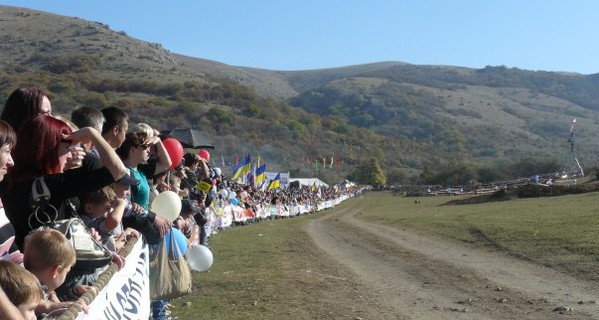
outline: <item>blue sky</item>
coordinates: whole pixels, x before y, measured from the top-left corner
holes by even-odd
[[[399,61],[416,64],[461,66],[475,68],[502,65],[532,70],[577,72],[584,74],[599,73],[599,42],[596,34],[599,30],[599,1],[589,0],[390,0],[224,0],[118,1],[46,0],[18,1],[4,0],[1,4],[23,7],[105,23],[114,31],[124,31],[130,36],[144,41],[161,43],[167,50],[195,57],[213,60],[232,65],[278,70],[301,70],[343,66],[384,61]]]

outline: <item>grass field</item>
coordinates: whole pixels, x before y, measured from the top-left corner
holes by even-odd
[[[585,193],[585,194],[517,200],[471,205],[441,205],[448,201],[448,197],[437,197],[421,198],[419,204],[415,204],[413,198],[390,197],[385,194],[372,193],[364,199],[365,214],[362,218],[377,223],[403,228],[407,228],[440,235],[502,251],[530,261],[569,273],[584,279],[597,279],[599,255],[599,214],[598,193]]]
[[[175,308],[174,314],[181,319],[281,319],[281,314],[292,314],[294,319],[311,319],[315,313],[320,314],[325,319],[331,305],[330,300],[335,298],[330,293],[351,295],[355,290],[343,281],[339,282],[340,287],[321,282],[313,272],[317,271],[331,277],[336,277],[339,267],[334,267],[334,262],[313,247],[310,239],[300,226],[317,215],[314,214],[292,219],[267,221],[243,227],[237,227],[222,231],[211,238],[209,245],[213,251],[214,263],[209,271],[194,274],[194,294],[173,301]],[[305,307],[310,305],[310,311]]]
[[[597,193],[590,193],[557,197],[526,199],[471,205],[442,205],[455,197],[431,197],[419,198],[420,204],[414,204],[414,198],[398,197],[386,192],[371,192],[360,198],[347,201],[339,206],[358,206],[362,208],[360,219],[397,228],[403,228],[450,238],[500,251],[571,274],[582,279],[597,280],[599,250]],[[281,319],[281,314],[293,315],[293,319],[299,319],[309,306],[324,318],[331,307],[327,302],[339,294],[353,295],[356,290],[343,281],[336,283],[324,283],[312,274],[314,269],[334,277],[339,267],[333,267],[334,262],[313,247],[302,227],[307,221],[331,211],[286,220],[275,220],[223,231],[213,236],[210,241],[215,261],[210,271],[194,274],[195,293],[174,301],[174,315],[182,319]]]

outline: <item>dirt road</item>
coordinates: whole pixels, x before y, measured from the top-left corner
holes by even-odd
[[[585,282],[557,272],[503,255],[449,240],[420,235],[411,231],[392,228],[363,222],[354,216],[362,214],[362,208],[357,207],[328,214],[310,222],[307,230],[317,246],[341,264],[351,270],[360,283],[361,294],[368,298],[361,307],[369,320],[383,319],[599,319],[598,289]],[[367,319],[357,315],[354,319]]]

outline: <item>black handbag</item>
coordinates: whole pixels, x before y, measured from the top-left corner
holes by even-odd
[[[33,218],[43,226],[32,231],[50,228],[60,231],[69,241],[76,253],[76,262],[73,268],[80,269],[93,269],[103,267],[109,264],[112,259],[112,252],[92,236],[89,230],[81,219],[77,216],[66,219],[57,220],[58,216],[58,209],[49,203],[50,193],[43,177],[38,177],[33,181],[31,202],[33,210],[29,217],[29,227],[33,229],[31,223]],[[61,206],[61,210],[66,207],[73,206],[67,199]]]

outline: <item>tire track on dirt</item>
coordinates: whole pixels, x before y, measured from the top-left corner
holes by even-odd
[[[380,319],[562,319],[566,318],[585,319],[599,319],[599,306],[591,301],[597,300],[598,292],[592,285],[552,270],[449,240],[428,236],[424,236],[405,230],[400,230],[355,219],[354,215],[360,215],[363,210],[359,206],[352,208],[346,208],[311,221],[306,228],[317,246],[340,263],[347,266],[363,281],[377,301],[386,307],[381,310],[394,310],[390,313],[382,311]],[[566,315],[551,311],[558,305],[570,306],[574,311],[567,311]]]

